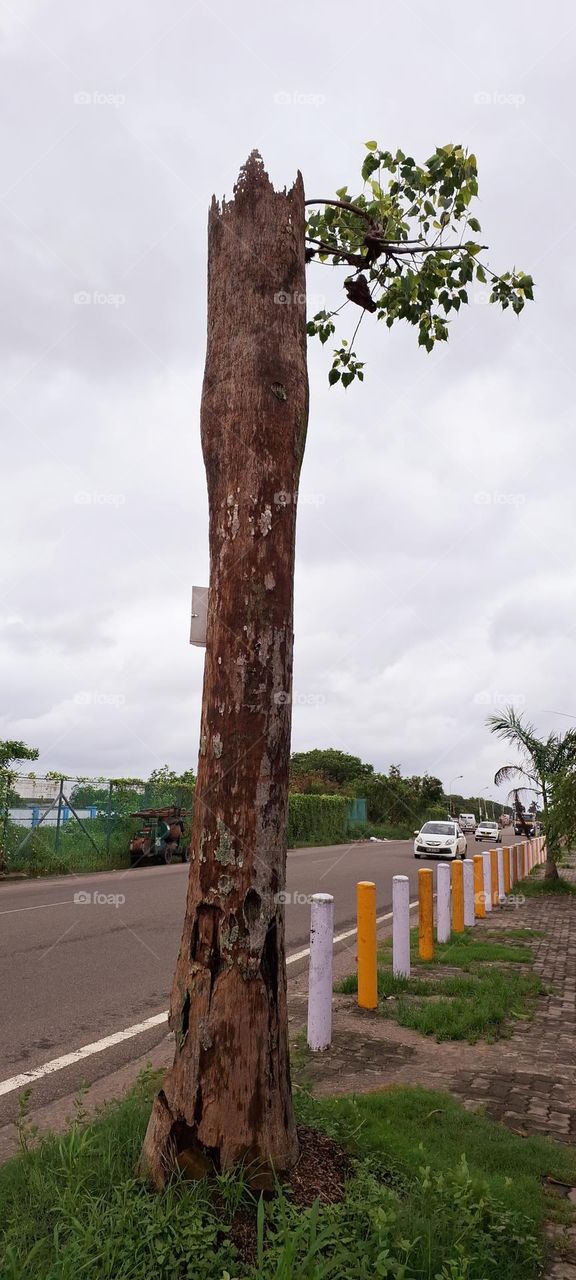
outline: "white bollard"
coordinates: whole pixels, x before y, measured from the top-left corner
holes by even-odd
[[[402,875],[394,875],[392,881],[393,942],[393,953],[392,957],[393,973],[395,977],[410,977],[410,912],[409,908],[410,894],[409,877]]]
[[[491,858],[489,852],[483,852],[484,884],[484,894],[485,910],[487,914],[492,911],[491,871]]]
[[[439,862],[437,869],[437,943],[445,943],[450,940],[451,928],[451,864]]]
[[[475,911],[474,904],[475,900],[474,889],[474,866],[473,859],[466,858],[463,862],[464,896],[464,919],[465,927],[472,927],[475,923]]]
[[[504,866],[504,853],[501,845],[497,850],[498,876],[498,891],[499,899],[501,903],[505,901]]]
[[[309,978],[307,1042],[310,1049],[314,1052],[326,1050],[331,1046],[332,1022],[333,953],[333,934],[334,900],[332,895],[320,893],[312,896],[311,901],[310,952]]]

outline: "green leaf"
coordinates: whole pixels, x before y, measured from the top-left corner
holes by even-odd
[[[364,180],[367,180],[375,170],[379,168],[379,164],[377,159],[372,153],[366,156],[362,166],[361,173]]]
[[[333,385],[339,381],[341,376],[340,370],[336,368],[332,368],[330,371],[328,376],[329,384]]]
[[[378,145],[376,141],[371,140],[365,143],[366,150],[372,151],[376,150]]]

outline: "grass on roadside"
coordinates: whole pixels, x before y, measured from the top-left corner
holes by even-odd
[[[444,978],[395,978],[389,970],[378,969],[379,1010],[385,1016],[393,1019],[401,1025],[435,1037],[437,1041],[464,1040],[474,1044],[480,1038],[493,1041],[506,1035],[512,1019],[529,1020],[533,1013],[536,1000],[543,988],[539,977],[491,968],[485,972],[477,971],[466,976],[457,975]],[[352,995],[358,988],[357,975],[351,975],[339,984],[337,991]]]
[[[368,1280],[378,1276],[409,1280],[530,1280],[540,1274],[542,1262],[542,1223],[559,1204],[548,1205],[541,1181],[546,1174],[566,1182],[576,1182],[576,1152],[537,1137],[523,1140],[481,1116],[468,1114],[450,1095],[418,1089],[396,1089],[358,1097],[320,1100],[298,1095],[299,1118],[343,1143],[353,1157],[353,1172],[341,1204],[301,1209],[281,1192],[272,1201],[257,1204],[244,1185],[241,1173],[222,1176],[216,1182],[174,1183],[163,1195],[153,1195],[133,1173],[148,1117],[153,1083],[149,1076],[123,1101],[109,1105],[93,1123],[80,1123],[64,1136],[52,1136],[0,1169],[0,1275],[9,1280],[144,1280],[152,1276],[167,1280],[221,1280],[242,1275],[242,1280]],[[238,1211],[250,1213],[257,1223],[257,1250],[253,1263],[239,1258],[230,1229]]]
[[[434,964],[449,965],[468,971],[472,965],[479,963],[533,964],[533,952],[528,946],[518,946],[518,941],[527,941],[526,931],[519,931],[523,935],[522,939],[513,936],[513,930],[500,930],[494,931],[483,931],[479,937],[470,929],[461,934],[453,934],[449,942],[444,944],[435,943],[434,956]],[[420,959],[418,951],[418,928],[410,930],[411,964],[422,966],[430,963]],[[392,963],[392,938],[387,938],[378,951],[378,965],[387,965]],[[535,936],[529,930],[530,937]]]
[[[534,929],[527,927],[519,927],[498,931],[511,938],[521,940],[540,939],[544,937],[545,935],[544,931]]]
[[[387,938],[378,952],[378,990],[381,1013],[402,1025],[439,1040],[465,1040],[473,1043],[480,1039],[492,1041],[507,1035],[514,1020],[528,1020],[532,1016],[537,998],[543,989],[541,978],[513,969],[518,963],[527,966],[533,963],[533,950],[525,944],[534,935],[532,930],[486,930],[477,936],[470,928],[462,934],[455,934],[447,944],[436,943],[433,962],[421,961],[418,954],[418,928],[411,930],[411,964],[420,971],[421,976],[408,979],[396,978],[391,974],[392,940]],[[337,985],[336,990],[345,994],[355,994],[358,989],[357,974],[352,974]],[[454,975],[444,976],[434,966],[449,966],[458,971]]]
[[[526,897],[554,895],[568,896],[576,894],[576,885],[560,876],[556,879],[550,880],[532,874],[518,883],[518,892]]]

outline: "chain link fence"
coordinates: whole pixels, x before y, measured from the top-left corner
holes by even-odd
[[[175,805],[181,808],[185,824],[184,841],[189,840],[194,784],[163,778],[148,782],[137,779],[82,778],[51,774],[41,776],[0,770],[1,831],[0,836],[0,873],[7,874],[49,875],[122,868],[129,865],[129,840],[138,828],[139,820],[129,816],[141,810]]]

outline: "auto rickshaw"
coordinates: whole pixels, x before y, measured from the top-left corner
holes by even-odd
[[[130,866],[149,865],[154,863],[169,864],[179,855],[183,861],[189,861],[189,845],[183,841],[184,823],[183,809],[179,806],[165,806],[161,808],[149,808],[130,814],[131,818],[140,819],[142,823],[140,830],[130,838],[129,845]]]

